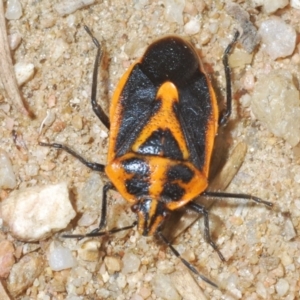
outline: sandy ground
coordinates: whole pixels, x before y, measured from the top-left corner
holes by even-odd
[[[202,233],[202,218],[174,240],[175,248],[203,274],[220,285],[221,289],[215,289],[193,276],[167,248],[153,239],[140,237],[135,230],[101,240],[101,254],[98,262],[87,262],[77,257],[76,240],[64,240],[57,234],[39,244],[37,250],[45,259],[45,269],[35,281],[18,299],[213,299],[299,299],[300,240],[298,236],[290,238],[291,232],[299,230],[300,203],[299,192],[299,149],[272,135],[263,124],[257,121],[248,104],[241,100],[243,95],[251,95],[251,91],[244,88],[246,73],[251,72],[255,76],[267,69],[287,69],[299,81],[299,65],[295,64],[290,57],[275,62],[265,55],[258,49],[251,65],[234,69],[233,80],[234,98],[233,115],[223,134],[222,144],[226,146],[220,156],[227,157],[238,143],[243,142],[249,147],[242,166],[227,190],[233,192],[252,194],[274,203],[274,209],[269,209],[262,205],[249,205],[242,201],[217,201],[211,211],[213,237],[227,261],[222,263],[215,252],[204,241]],[[222,62],[222,54],[238,24],[225,12],[224,1],[187,1],[182,24],[168,20],[165,16],[164,1],[98,1],[90,6],[63,17],[58,15],[51,4],[44,1],[23,1],[23,16],[18,20],[8,22],[8,32],[21,32],[22,43],[14,53],[14,61],[32,62],[35,67],[34,77],[22,87],[21,91],[27,106],[35,117],[28,118],[19,113],[13,103],[9,103],[9,110],[0,110],[0,147],[9,153],[18,182],[18,188],[41,185],[63,181],[67,182],[79,216],[66,230],[71,230],[84,212],[98,213],[101,197],[97,193],[90,195],[84,190],[93,179],[97,181],[99,189],[107,179],[105,175],[98,176],[66,153],[39,147],[38,140],[43,139],[67,144],[90,160],[105,164],[108,144],[108,132],[93,113],[89,100],[95,48],[83,27],[84,23],[89,26],[104,48],[98,91],[98,101],[107,111],[112,93],[121,76],[135,59],[141,56],[148,45],[157,38],[169,34],[176,34],[187,37],[199,51],[216,87],[217,94],[223,99],[225,83]],[[78,265],[71,270],[52,272],[47,263],[47,254],[54,239],[72,250]],[[109,227],[130,223],[134,218],[127,203],[115,192],[109,194]],[[123,266],[127,253],[134,253],[134,261],[140,262],[137,270],[110,272],[103,261],[104,257],[117,257]],[[276,13],[292,24],[298,24],[299,11],[288,8]],[[188,37],[183,25],[194,18],[200,21],[200,32]],[[262,11],[252,8],[244,2],[243,7],[251,12],[256,25],[269,16]],[[10,134],[13,128],[26,145],[26,148],[17,149]],[[48,112],[55,121],[44,127],[39,137],[39,129]],[[15,240],[4,228],[4,235],[11,240],[20,253],[24,244]],[[87,232],[96,226],[96,221],[88,228],[76,228],[77,232]],[[1,197],[5,198],[10,191],[2,191]],[[209,203],[208,199],[201,199],[202,203]]]

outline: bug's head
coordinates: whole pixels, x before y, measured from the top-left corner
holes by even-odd
[[[149,236],[152,235],[161,228],[165,219],[170,215],[170,211],[166,208],[165,203],[158,200],[149,198],[146,198],[141,200],[132,206],[132,211],[136,213],[138,217],[138,229],[139,233],[145,236]]]

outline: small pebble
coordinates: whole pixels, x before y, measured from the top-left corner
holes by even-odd
[[[46,28],[50,28],[54,26],[56,22],[56,18],[50,13],[47,13],[47,15],[43,15],[43,18],[40,18],[40,24],[41,28],[46,29]]]
[[[291,220],[292,219],[287,219],[284,223],[284,232],[285,240],[289,241],[296,237],[297,235],[296,231],[295,230],[294,226]]]
[[[239,39],[239,42],[241,42],[244,48],[248,53],[252,53],[255,48],[258,44],[260,40],[258,35],[257,34],[257,30],[250,20],[250,18],[249,13],[242,8],[239,4],[234,3],[230,3],[226,5],[226,9],[227,13],[235,19],[236,19],[238,23],[239,23],[243,30],[242,35]]]
[[[185,0],[163,0],[163,2],[165,9],[165,16],[167,21],[171,22],[175,22],[179,24],[179,25],[183,25],[183,12],[185,5]]]
[[[79,115],[75,115],[72,119],[72,124],[77,130],[81,130],[83,127],[82,117]]]
[[[107,270],[111,273],[119,272],[121,269],[121,262],[120,258],[117,257],[107,256],[104,260]]]
[[[126,277],[124,274],[120,273],[119,274],[116,280],[117,284],[120,289],[122,289],[126,286],[127,282]]]
[[[174,266],[171,262],[167,260],[162,260],[164,261],[159,260],[156,265],[158,270],[165,274],[168,274],[173,272],[174,270]]]
[[[292,257],[287,251],[282,251],[280,254],[280,258],[283,265],[285,266],[289,265],[293,262],[293,258]]]
[[[24,255],[35,251],[41,247],[39,243],[27,243],[23,245],[22,250],[22,254]]]
[[[68,42],[67,44],[63,38],[59,38],[55,40],[55,43],[53,52],[51,54],[52,59],[55,61],[59,59],[65,52],[69,47]]]
[[[52,243],[49,255],[49,264],[50,268],[54,271],[59,271],[70,268],[74,267],[76,264],[76,262],[70,250],[61,246],[62,245],[52,245],[55,243]]]
[[[233,52],[229,57],[229,64],[231,68],[245,68],[245,66],[251,64],[253,56],[253,54],[251,54],[245,51],[244,49],[240,48],[235,48]]]
[[[132,300],[144,300],[144,298],[142,298],[139,294],[135,294],[129,299]]]
[[[195,300],[207,300],[200,287],[193,276],[184,265],[180,265],[179,267],[178,265],[178,270],[170,275],[172,282],[172,283],[175,287],[177,291],[182,297],[182,299]]]
[[[14,189],[16,186],[16,179],[11,163],[8,153],[5,151],[0,149],[0,188],[5,189]]]
[[[258,282],[256,285],[256,293],[264,299],[267,299],[267,291],[263,283],[262,282]]]
[[[207,28],[204,28],[201,33],[200,39],[199,41],[202,46],[203,46],[210,42],[211,38],[212,38],[212,34],[210,32]]]
[[[15,64],[14,67],[15,72],[18,85],[20,86],[22,85],[30,79],[31,79],[34,74],[34,65],[30,63],[25,63],[19,62]]]
[[[83,213],[81,217],[78,221],[77,225],[80,227],[86,227],[90,226],[96,221],[98,217],[98,213],[96,212],[91,212],[87,211]]]
[[[288,5],[289,4],[289,0],[264,0],[262,4],[263,4],[263,8],[266,13],[269,14],[273,13],[279,9],[281,9]]]
[[[29,163],[25,165],[25,169],[26,175],[31,176],[37,176],[38,174],[39,169],[39,165],[33,161],[29,162]]]
[[[54,4],[54,8],[60,16],[64,16],[72,13],[81,8],[91,5],[96,1],[94,0],[63,0],[58,3]]]
[[[269,74],[263,75],[259,77],[255,85],[252,97],[251,108],[256,118],[268,128],[275,136],[283,138],[292,146],[296,146],[300,140],[300,126],[299,122],[295,122],[295,120],[300,120],[300,102],[298,89],[295,87],[292,75],[289,72],[280,70],[274,70]]]
[[[140,266],[140,260],[138,256],[131,252],[126,252],[122,259],[123,264],[122,273],[126,274],[138,271]]]
[[[47,101],[48,107],[49,108],[55,107],[56,103],[56,96],[53,94],[51,94],[48,99]]]
[[[279,279],[275,286],[276,291],[279,296],[282,297],[286,295],[289,289],[289,284],[285,279],[281,278],[282,279]]]
[[[141,287],[139,291],[139,295],[141,295],[143,299],[147,299],[151,294],[151,290],[147,287]]]
[[[9,35],[8,34],[8,38],[9,46],[11,50],[15,50],[20,44],[22,40],[22,36],[21,35],[19,32],[14,32],[16,33],[13,33]]]
[[[193,35],[199,32],[200,30],[200,23],[198,19],[194,18],[189,21],[189,22],[184,25],[184,31],[186,35]]]
[[[254,87],[255,82],[255,78],[252,72],[250,71],[246,71],[246,72],[243,78],[243,87],[248,91],[252,91]]]
[[[11,295],[14,297],[18,296],[20,294],[33,284],[34,281],[39,275],[42,271],[44,267],[43,263],[44,259],[37,253],[31,253],[22,257],[12,268],[7,281],[7,287]]]
[[[286,23],[280,18],[274,16],[262,22],[259,29],[259,33],[262,39],[263,45],[263,50],[274,60],[280,57],[284,57],[288,56],[292,54],[295,48],[296,44],[296,37],[297,37],[295,29],[291,26]]]
[[[8,0],[7,3],[7,9],[5,15],[6,19],[11,20],[19,20],[22,15],[22,8],[21,4],[19,0]]]
[[[300,0],[291,0],[290,3],[291,7],[295,8],[296,9],[300,9]]]
[[[259,264],[263,266],[262,267],[268,271],[270,271],[278,267],[280,263],[280,259],[278,257],[270,256],[262,256],[259,261]]]
[[[141,9],[142,9],[147,5],[149,4],[149,0],[137,0],[135,1],[134,2],[134,8],[138,10]]]
[[[60,183],[60,184],[29,188],[19,191],[15,191],[1,203],[1,212],[4,223],[7,224],[12,235],[16,238],[23,241],[37,241],[49,237],[52,233],[63,229],[69,224],[70,220],[74,218],[76,214],[70,202],[68,189],[66,183]]]
[[[152,287],[156,297],[160,297],[164,299],[180,300],[181,298],[179,294],[177,293],[176,289],[171,280],[170,276],[165,274],[157,273],[155,277],[153,278],[152,283]]]
[[[0,278],[6,278],[9,274],[12,267],[15,262],[14,253],[15,251],[14,246],[11,241],[6,240],[2,240],[0,243]]]
[[[82,260],[89,261],[98,261],[100,257],[100,253],[101,254],[99,250],[100,246],[101,245],[99,241],[95,240],[89,240],[80,245],[80,247],[78,250],[78,255]]]

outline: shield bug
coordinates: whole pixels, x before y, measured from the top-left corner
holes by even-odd
[[[210,237],[208,212],[205,207],[192,201],[198,196],[226,198],[241,198],[272,206],[272,203],[250,195],[207,191],[209,170],[214,141],[218,126],[226,123],[231,113],[231,82],[228,56],[238,37],[238,32],[234,35],[234,39],[225,50],[223,59],[226,81],[226,110],[219,112],[215,93],[211,83],[203,69],[201,61],[196,51],[190,43],[177,36],[170,36],[157,40],[148,47],[143,57],[134,63],[123,76],[117,86],[111,102],[109,119],[97,103],[96,96],[98,69],[102,54],[100,44],[87,27],[84,27],[98,49],[94,66],[91,100],[93,110],[100,120],[110,131],[107,166],[89,162],[67,146],[54,143],[39,143],[41,145],[65,150],[93,170],[106,173],[111,182],[104,185],[100,225],[90,233],[85,235],[64,235],[64,237],[77,238],[105,235],[132,228],[137,225],[139,233],[145,236],[154,235],[167,245],[176,256],[194,273],[213,286],[218,286],[201,274],[190,263],[183,259],[162,232],[163,225],[172,212],[184,206],[204,216],[205,230],[205,238],[224,262],[224,257]],[[116,189],[130,204],[138,219],[130,226],[99,232],[106,226],[107,192],[111,189]]]

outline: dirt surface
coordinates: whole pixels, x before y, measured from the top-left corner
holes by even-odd
[[[251,194],[274,203],[274,208],[270,209],[262,205],[251,205],[242,200],[218,200],[211,210],[212,230],[214,240],[225,257],[226,263],[221,262],[218,256],[203,239],[203,218],[196,222],[173,241],[175,248],[203,274],[219,285],[221,289],[215,289],[191,274],[166,247],[154,239],[139,236],[136,229],[107,238],[100,239],[99,256],[96,261],[87,261],[78,256],[78,241],[62,239],[59,232],[45,241],[34,244],[34,252],[38,252],[44,261],[43,272],[15,299],[129,299],[133,300],[148,299],[299,299],[300,239],[294,232],[300,230],[299,146],[293,147],[283,140],[272,135],[265,126],[256,120],[250,109],[252,91],[246,81],[250,73],[254,78],[263,72],[271,72],[275,69],[285,69],[293,74],[295,82],[299,82],[299,47],[292,56],[274,61],[263,53],[260,44],[254,53],[252,63],[234,69],[232,78],[234,94],[233,113],[228,125],[219,133],[221,146],[214,156],[221,157],[221,166],[239,142],[245,143],[248,149],[243,164],[226,191]],[[8,33],[19,32],[23,38],[20,45],[13,53],[13,62],[25,62],[35,64],[35,75],[20,90],[27,108],[32,114],[31,118],[21,114],[14,104],[0,94],[0,148],[9,153],[17,180],[17,189],[66,181],[78,216],[64,231],[80,233],[88,232],[97,226],[100,213],[101,189],[107,178],[104,174],[97,175],[67,153],[38,146],[38,141],[53,141],[66,144],[91,161],[105,164],[108,145],[108,131],[92,112],[90,101],[90,95],[93,65],[96,49],[83,28],[86,24],[99,40],[104,52],[99,79],[98,102],[108,112],[110,98],[119,79],[129,66],[142,55],[148,45],[157,38],[169,34],[176,34],[187,38],[199,51],[206,69],[212,79],[221,103],[225,94],[225,81],[222,62],[222,54],[239,25],[225,10],[225,1],[186,1],[181,25],[179,19],[172,21],[165,16],[166,10],[165,1],[100,1],[66,16],[60,16],[49,1],[23,1],[23,14],[20,19],[7,22]],[[109,213],[108,228],[131,224],[135,217],[131,212],[129,205],[113,190],[109,195]],[[77,266],[58,272],[52,271],[48,263],[48,256],[54,241],[72,250]],[[288,6],[272,14],[279,16],[299,31],[299,11]],[[16,263],[21,259],[28,244],[15,240],[10,234],[8,228],[2,225],[1,240],[12,240],[15,250]],[[264,11],[240,0],[243,9],[250,13],[253,24],[257,27],[268,16]],[[185,24],[194,19],[200,24],[200,31],[189,36]],[[83,214],[96,219],[87,227],[77,227],[77,223]],[[13,128],[22,144],[17,147],[12,136]],[[1,199],[7,198],[11,190],[1,190]],[[210,201],[201,198],[201,203],[209,205]],[[126,268],[126,262],[138,267]],[[104,259],[113,256],[117,261]],[[7,281],[4,277],[2,283],[5,288]]]

